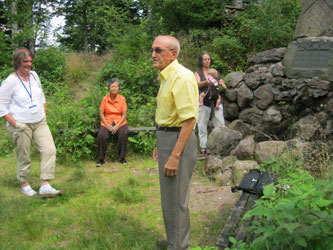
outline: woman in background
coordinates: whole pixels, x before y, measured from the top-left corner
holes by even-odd
[[[95,167],[99,167],[105,163],[105,156],[108,143],[108,140],[111,135],[117,135],[117,143],[118,153],[120,157],[120,161],[123,165],[127,165],[126,156],[127,145],[128,131],[128,127],[126,119],[127,110],[127,106],[126,101],[124,97],[118,93],[120,88],[120,82],[118,78],[112,78],[107,84],[110,94],[104,96],[102,101],[100,107],[99,115],[101,120],[100,126],[97,138],[98,152],[98,160]]]
[[[199,106],[198,123],[199,136],[200,146],[200,153],[205,155],[206,151],[206,147],[208,135],[207,129],[209,120],[211,119],[213,123],[214,127],[225,125],[222,102],[221,102],[217,108],[215,103],[212,105],[209,100],[205,99],[203,101],[203,105]],[[209,84],[207,79],[209,74],[207,73],[210,69],[211,64],[213,63],[210,54],[206,53],[202,53],[199,58],[198,65],[201,69],[197,71],[196,70],[195,75],[199,89],[199,94],[207,91]],[[219,72],[216,79],[219,85],[226,88],[226,86],[221,78]]]

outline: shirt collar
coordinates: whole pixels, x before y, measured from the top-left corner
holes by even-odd
[[[159,77],[164,79],[167,80],[172,74],[174,70],[179,64],[179,63],[177,59],[176,59],[172,62],[165,68],[161,71],[159,73]]]
[[[108,95],[108,101],[110,102],[114,102],[112,103],[117,102],[119,102],[120,95],[118,94],[120,93],[118,93],[115,100],[113,101],[111,98],[111,94]]]

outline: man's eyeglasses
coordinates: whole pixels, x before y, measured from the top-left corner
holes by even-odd
[[[174,50],[169,48],[165,49],[163,49],[158,47],[154,49],[151,49],[151,53],[155,52],[155,53],[159,54],[163,52],[163,51],[172,50]]]

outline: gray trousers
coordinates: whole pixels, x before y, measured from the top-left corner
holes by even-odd
[[[30,150],[32,141],[34,141],[41,155],[40,168],[40,180],[47,180],[54,179],[54,175],[56,155],[56,148],[53,139],[52,135],[46,122],[46,117],[42,121],[35,123],[24,123],[16,122],[16,127],[10,126],[7,127],[7,131],[9,132],[11,139],[16,149],[17,167],[17,178],[21,183],[25,182],[29,180],[30,172],[31,161],[30,156]]]
[[[207,141],[208,137],[208,133],[207,129],[211,111],[211,108],[206,106],[201,106],[199,107],[198,120],[198,132],[200,144],[200,148],[206,148]],[[213,119],[212,117],[212,120],[214,127],[225,125],[224,117],[223,112],[223,106],[221,103],[218,110],[215,107],[215,111],[214,113],[215,115]]]
[[[181,156],[179,163],[178,172],[176,177],[164,177],[163,172],[164,166],[168,159],[177,141],[180,132],[171,132],[157,131],[157,141],[158,159],[160,182],[161,201],[163,216],[168,243],[169,243],[168,250],[190,250],[190,214],[188,206],[190,191],[190,183],[194,167],[196,163],[197,148],[195,132],[193,132]]]

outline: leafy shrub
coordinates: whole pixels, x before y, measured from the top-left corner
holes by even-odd
[[[3,30],[0,30],[0,52],[1,50],[0,57],[0,68],[3,67],[7,66],[12,65],[11,59],[12,57],[12,49],[10,44],[12,43],[10,38],[9,36],[5,34]]]
[[[287,46],[292,39],[293,35],[301,9],[300,1],[294,0],[283,0],[279,1],[271,0],[266,1],[262,1],[259,3],[253,2],[242,12],[234,19],[230,19],[230,25],[227,29],[227,35],[238,38],[247,49],[249,53],[275,48]]]
[[[64,80],[65,68],[65,54],[63,53],[58,49],[54,47],[49,47],[49,48],[37,50],[35,58],[33,64],[34,70],[38,73],[40,77],[42,77],[46,80],[48,84],[59,82],[61,82]]]
[[[316,180],[307,172],[299,168],[293,167],[288,171],[288,166],[281,167],[282,161],[277,161],[277,169],[283,170],[279,174],[279,183],[274,190],[273,184],[265,187],[264,196],[260,199],[256,201],[255,207],[246,214],[243,219],[255,217],[248,231],[254,234],[254,241],[248,244],[241,242],[236,243],[240,249],[314,249],[319,250],[332,249],[333,245],[333,182],[328,180]]]
[[[13,72],[14,72],[14,71],[13,67],[11,67],[6,65],[2,67],[0,67],[0,83],[1,85],[2,81],[6,79],[9,75],[10,74]]]
[[[92,159],[96,148],[96,141],[94,135],[98,114],[98,110],[84,99],[75,103],[68,103],[71,98],[67,88],[63,88],[63,90],[51,97],[49,97],[54,104],[52,105],[48,105],[48,109],[47,120],[55,142],[57,149],[57,158],[62,161],[71,163],[75,163],[83,159]]]

